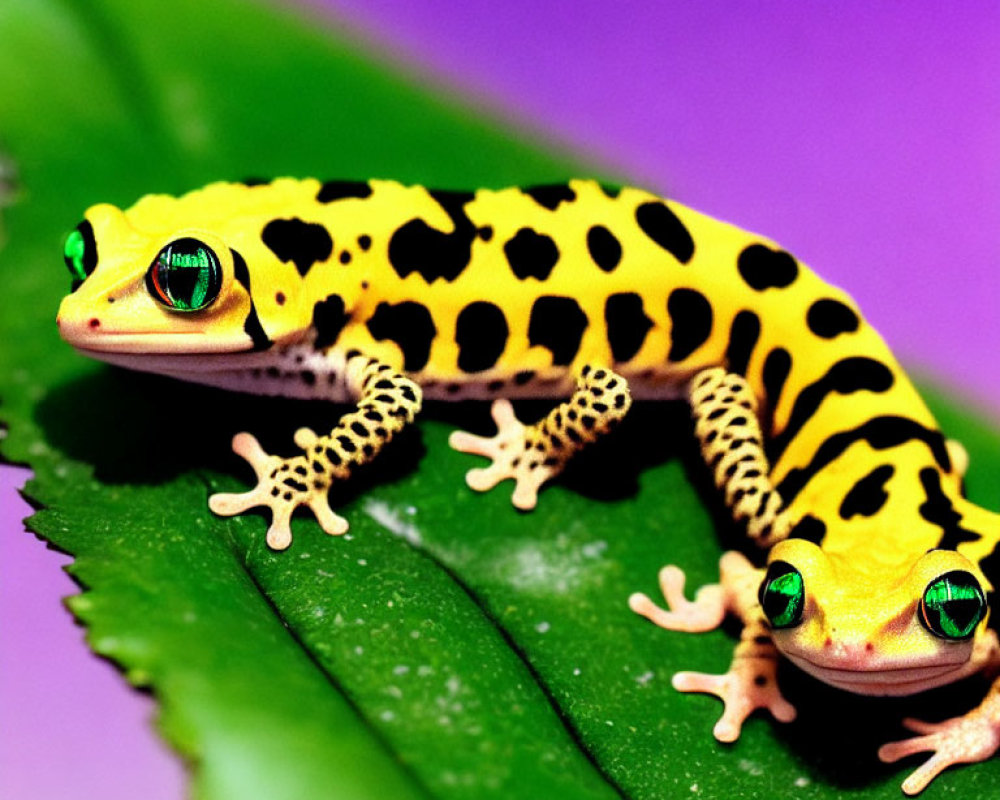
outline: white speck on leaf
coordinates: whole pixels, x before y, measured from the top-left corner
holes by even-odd
[[[520,591],[547,595],[574,592],[587,585],[601,584],[611,561],[601,558],[608,544],[600,540],[579,544],[580,534],[576,529],[581,524],[573,522],[569,530],[549,540],[530,542],[512,549],[506,545],[496,556],[496,573],[501,576],[514,588]]]
[[[763,775],[763,768],[755,762],[745,758],[739,760],[738,765],[741,770],[752,776],[757,777]]]
[[[367,497],[362,504],[362,510],[391,533],[406,540],[411,544],[419,547],[422,543],[422,536],[417,526],[411,521],[404,518],[403,514],[413,515],[416,511],[410,512],[411,505],[401,512],[382,500]]]

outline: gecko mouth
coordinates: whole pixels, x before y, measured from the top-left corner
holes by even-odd
[[[188,354],[168,353],[134,353],[92,349],[82,346],[74,345],[74,349],[83,355],[101,361],[133,370],[165,374],[184,373],[216,373],[230,371],[239,368],[265,367],[274,361],[266,353],[249,351],[226,353],[194,353]]]
[[[264,395],[278,395],[303,399],[322,399],[335,402],[345,402],[352,397],[343,360],[316,352],[312,346],[299,344],[274,348],[268,351],[244,351],[233,353],[182,354],[139,354],[90,350],[82,347],[74,347],[81,354],[130,370],[158,374],[183,381],[224,388],[233,391]]]
[[[870,695],[895,696],[912,694],[952,682],[963,676],[964,668],[970,664],[967,659],[935,665],[873,668],[839,668],[820,665],[803,656],[785,653],[789,660],[805,672],[830,685],[853,693]]]

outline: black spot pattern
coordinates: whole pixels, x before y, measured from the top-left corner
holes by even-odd
[[[737,265],[740,274],[745,282],[755,291],[763,291],[769,288],[785,288],[797,279],[799,267],[795,259],[785,251],[772,249],[763,244],[758,243],[746,247],[739,255]]]
[[[379,303],[373,315],[367,322],[367,326],[372,336],[378,340],[391,340],[399,346],[403,354],[404,362],[403,369],[409,372],[416,372],[424,368],[429,358],[431,345],[437,333],[432,317],[428,309],[420,303],[405,301],[398,304]]]
[[[337,340],[342,330],[351,317],[346,313],[344,300],[340,295],[332,294],[315,304],[312,319],[312,326],[316,332],[314,345],[317,350],[323,350],[333,345]]]
[[[525,194],[529,195],[536,203],[549,210],[555,210],[561,202],[573,202],[576,198],[576,194],[568,185],[562,184],[529,187],[523,190]]]
[[[777,488],[786,506],[791,503],[801,490],[823,469],[835,460],[856,442],[865,441],[875,450],[886,450],[915,440],[924,442],[931,451],[936,461],[943,471],[950,472],[951,464],[944,438],[939,431],[929,429],[914,420],[892,415],[887,415],[874,418],[853,429],[833,434],[824,441],[806,467],[791,469]]]
[[[315,263],[325,261],[331,256],[333,249],[333,242],[327,230],[321,224],[305,222],[299,218],[271,220],[263,229],[262,238],[265,245],[283,262],[292,261],[300,275],[304,277]]]
[[[858,480],[845,496],[839,509],[839,514],[842,519],[848,520],[857,515],[868,517],[875,515],[883,506],[888,499],[888,495],[884,487],[895,471],[892,465],[885,464],[875,468],[864,477]]]
[[[670,209],[661,201],[652,201],[640,205],[636,212],[636,220],[641,229],[651,240],[671,254],[682,264],[687,264],[693,256],[695,247],[693,239],[684,225]]]
[[[618,293],[608,297],[605,307],[605,317],[607,334],[614,362],[627,362],[635,356],[643,345],[648,332],[653,326],[653,322],[645,313],[641,296],[636,293]]]
[[[826,524],[819,519],[811,515],[807,514],[800,519],[788,534],[789,538],[804,539],[818,545],[822,543],[826,533]]]
[[[671,333],[671,348],[667,359],[676,362],[683,361],[707,340],[711,334],[713,315],[711,304],[700,292],[692,289],[681,288],[673,290],[667,300],[667,310],[672,322]]]
[[[859,324],[859,318],[853,310],[843,303],[834,299],[825,298],[815,301],[810,307],[807,313],[807,324],[811,332],[817,336],[826,339],[831,339],[843,334],[857,331]]]
[[[559,251],[554,241],[548,236],[537,232],[530,228],[522,227],[516,235],[505,243],[503,249],[511,269],[517,278],[522,280],[532,277],[542,280],[547,279],[559,258]]]
[[[578,352],[582,336],[588,324],[587,317],[574,298],[559,296],[541,296],[533,304],[529,322],[528,335],[530,344],[544,346],[552,352],[554,366],[568,366]]]
[[[413,218],[394,232],[389,242],[388,254],[390,263],[399,276],[403,278],[416,271],[429,283],[439,278],[449,282],[455,280],[470,263],[472,244],[477,235],[477,229],[465,213],[464,206],[473,199],[474,194],[466,192],[428,191],[430,195],[450,217],[454,227],[450,234],[429,226],[423,219]]]
[[[846,395],[861,391],[880,393],[890,390],[894,382],[894,377],[890,369],[879,361],[865,357],[848,357],[832,365],[825,375],[802,390],[796,399],[786,427],[771,443],[769,453],[772,463],[777,460],[789,444],[818,409],[828,395],[835,393]]]
[[[465,372],[478,372],[492,368],[505,349],[509,333],[509,328],[502,310],[494,304],[486,301],[478,301],[468,304],[459,314],[456,321],[455,340],[459,347],[458,367]]]
[[[244,288],[250,298],[250,309],[244,322],[244,331],[251,338],[253,351],[260,351],[268,349],[273,343],[267,336],[260,322],[253,299],[250,282],[250,277],[247,265],[240,253],[231,249],[234,268],[234,277]]]
[[[791,357],[787,350],[779,347],[771,350],[766,357],[762,372],[762,379],[768,405],[772,412],[776,409],[779,403],[783,389],[791,368]]]
[[[729,339],[725,357],[729,372],[740,375],[745,376],[749,361],[759,338],[761,330],[760,318],[753,312],[745,310],[736,315],[730,328]]]
[[[938,548],[954,550],[961,544],[978,540],[981,536],[960,526],[962,516],[955,511],[951,502],[941,489],[940,476],[937,470],[928,467],[921,470],[919,475],[926,497],[926,502],[919,507],[919,513],[927,521],[942,528],[944,534],[938,544]]]
[[[618,265],[622,256],[622,248],[620,243],[607,227],[600,225],[594,225],[587,232],[587,247],[592,259],[599,268],[606,272],[612,272]]]
[[[368,182],[357,181],[331,180],[323,183],[316,197],[317,202],[327,203],[346,198],[358,198],[363,199],[369,197],[373,192]]]

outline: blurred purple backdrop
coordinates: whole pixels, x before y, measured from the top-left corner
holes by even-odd
[[[851,293],[904,360],[942,378],[1000,420],[1000,375],[991,358],[1000,330],[1000,280],[994,266],[1000,253],[1000,3],[844,2],[833,5],[787,0],[765,4],[644,2],[581,0],[528,4],[435,0],[310,0],[415,75],[455,89],[504,124],[518,124],[589,160],[719,217],[771,236]],[[184,796],[181,772],[148,731],[148,699],[131,693],[107,665],[88,655],[58,598],[74,589],[58,568],[65,561],[22,532],[19,520],[27,511],[13,493],[24,474],[4,467],[0,472],[0,608],[7,657],[0,660],[0,718],[8,735],[0,737],[0,796],[41,798],[70,796],[115,798]]]

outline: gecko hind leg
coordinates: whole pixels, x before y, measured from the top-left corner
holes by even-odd
[[[466,483],[475,491],[487,491],[509,477],[516,482],[511,503],[520,510],[529,510],[536,506],[538,488],[559,473],[574,454],[614,427],[626,414],[632,402],[626,381],[609,369],[587,364],[581,369],[573,395],[534,425],[525,425],[517,420],[510,402],[504,398],[494,401],[491,412],[498,429],[493,437],[482,437],[462,431],[452,433],[449,442],[454,450],[488,457],[492,462],[488,467],[468,470]]]

